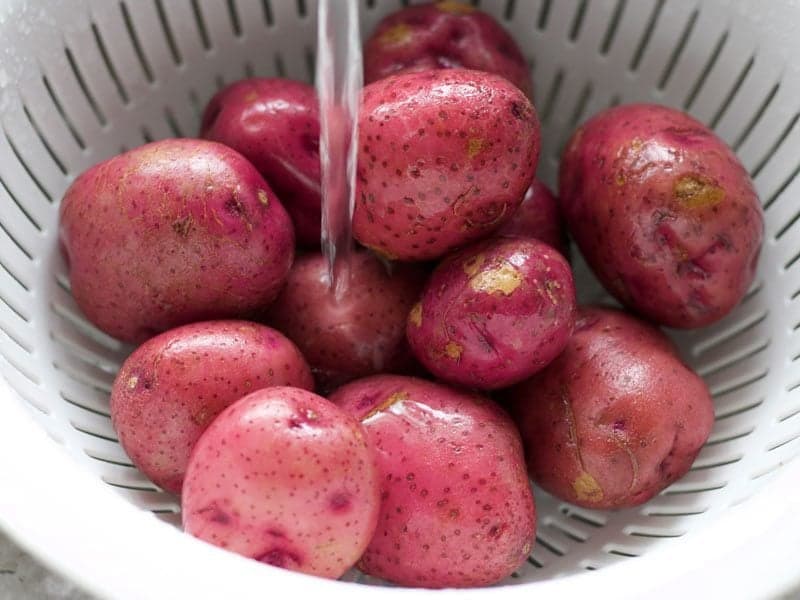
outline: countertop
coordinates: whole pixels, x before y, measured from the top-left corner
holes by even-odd
[[[61,577],[51,572],[22,550],[4,534],[0,531],[0,600],[92,600],[92,598]]]

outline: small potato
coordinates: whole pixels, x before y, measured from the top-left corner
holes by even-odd
[[[615,310],[589,307],[580,310],[574,334],[563,353],[535,376],[510,390],[511,410],[524,440],[529,473],[541,487],[563,500],[588,508],[609,509],[635,506],[646,502],[687,472],[710,433],[714,420],[713,404],[704,381],[682,363],[671,344],[663,334],[644,322]]]
[[[373,451],[367,444],[362,426],[352,417],[323,398],[307,391],[289,387],[273,387],[254,392],[227,408],[202,435],[191,456],[182,495],[182,517],[185,531],[205,541],[270,565],[329,578],[340,578],[359,558],[374,534],[380,504],[380,484]]]
[[[182,324],[209,319],[247,317],[272,301],[286,280],[294,255],[294,236],[291,221],[275,195],[255,168],[240,154],[221,144],[202,140],[172,139],[148,144],[105,161],[82,173],[67,190],[60,207],[60,241],[68,262],[73,297],[91,322],[108,334],[127,342],[140,342],[157,333]]]
[[[569,248],[564,225],[559,212],[558,202],[550,190],[537,179],[528,189],[519,207],[509,220],[499,229],[496,235],[502,237],[510,237],[535,238],[549,245],[560,252],[565,258],[569,258]]]
[[[389,258],[418,261],[438,258],[455,248],[489,235],[509,219],[519,205],[534,176],[539,154],[539,123],[533,106],[519,89],[497,75],[460,69],[449,69],[397,75],[377,81],[364,88],[359,124],[358,180],[352,232],[358,241]]]
[[[364,53],[365,82],[369,83],[393,74],[404,72],[448,68],[465,68],[494,73],[504,77],[521,89],[528,97],[532,98],[532,82],[527,61],[512,37],[495,19],[471,5],[453,0],[437,2],[407,7],[390,14],[379,23],[365,44]]]
[[[370,445],[376,450],[382,497],[378,527],[358,566],[365,572],[402,585],[434,588],[490,585],[508,576],[530,555],[535,531],[535,513],[533,499],[526,473],[519,434],[505,412],[485,398],[415,378],[381,375],[355,381],[337,390],[330,399],[363,422]]]
[[[488,390],[506,387],[527,378],[547,365],[562,351],[572,333],[575,309],[575,289],[570,268],[563,256],[546,244],[532,238],[496,238],[479,242],[450,256],[434,271],[423,292],[421,300],[409,313],[406,336],[417,359],[432,373],[447,382]]]
[[[588,263],[608,291],[629,308],[657,323],[678,328],[696,328],[716,322],[730,312],[739,302],[753,281],[763,235],[764,222],[760,203],[747,172],[730,149],[711,130],[689,116],[671,108],[656,105],[636,104],[615,107],[598,114],[578,129],[567,146],[560,167],[560,200],[566,224]]]
[[[220,142],[234,149],[250,160],[277,194],[293,221],[298,242],[303,245],[318,248],[320,243],[321,207],[319,139],[320,131],[318,102],[314,88],[304,83],[280,78],[250,78],[233,83],[216,94],[205,108],[200,137]]]
[[[337,300],[329,288],[328,263],[321,253],[311,253],[298,257],[290,273],[286,286],[269,310],[267,321],[295,342],[309,362],[321,389],[329,389],[355,378],[382,372],[405,372],[414,365],[405,337],[406,316],[419,295],[425,280],[425,272],[416,265],[393,265],[390,273],[378,258],[368,252],[355,252],[350,263],[350,276],[346,293]]]
[[[110,403],[112,422],[123,447],[136,466],[155,483],[167,491],[179,494],[191,451],[201,434],[222,410],[251,391],[270,386],[291,386],[311,390],[314,383],[309,367],[295,345],[277,331],[255,323],[231,320],[194,323],[167,331],[145,342],[123,364],[114,382]]]

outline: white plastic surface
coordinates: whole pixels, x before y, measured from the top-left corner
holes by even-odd
[[[133,467],[117,443],[108,416],[108,391],[118,364],[129,350],[86,325],[73,301],[57,243],[57,204],[69,181],[90,164],[154,138],[195,134],[203,104],[221,85],[245,76],[282,74],[311,81],[317,7],[313,0],[76,0],[47,3],[13,0],[0,4],[0,366],[9,386],[0,386],[0,522],[33,552],[94,591],[112,597],[247,597],[305,589],[332,597],[426,596],[427,592],[328,582],[281,571],[230,555],[178,533],[177,501],[154,487]],[[798,69],[800,5],[794,1],[753,2],[714,0],[485,0],[479,3],[509,28],[531,61],[544,141],[540,175],[553,184],[559,149],[575,125],[592,113],[617,102],[649,100],[684,108],[709,124],[734,147],[753,176],[766,210],[766,236],[757,283],[742,305],[724,321],[705,330],[676,337],[690,363],[706,378],[715,396],[717,419],[712,437],[689,474],[642,508],[613,512],[586,511],[557,502],[537,490],[538,542],[530,559],[503,590],[459,591],[459,597],[595,596],[636,597],[691,591],[740,597],[768,596],[797,582],[796,552],[800,544],[800,461],[792,460],[800,450],[800,228],[800,73]],[[364,2],[362,30],[366,35],[381,16],[400,5],[399,1]],[[594,296],[586,274],[580,280]]]

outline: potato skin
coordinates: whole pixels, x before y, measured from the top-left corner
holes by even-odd
[[[373,535],[380,505],[380,483],[373,450],[367,445],[364,430],[358,421],[323,398],[307,391],[289,387],[273,387],[256,391],[231,405],[212,423],[199,440],[191,457],[182,493],[182,518],[185,531],[205,541],[271,565],[329,578],[339,578],[358,560]]]
[[[520,206],[512,216],[498,231],[496,235],[501,237],[520,238],[535,238],[551,246],[565,257],[569,259],[569,247],[564,224],[560,214],[558,202],[552,192],[540,181],[536,179],[527,190]]]
[[[105,161],[82,173],[67,190],[60,208],[60,240],[69,264],[73,297],[90,321],[103,331],[126,342],[140,342],[161,331],[190,322],[221,318],[245,317],[272,301],[285,281],[294,256],[294,236],[291,221],[273,192],[256,170],[242,155],[221,144],[202,140],[172,139],[148,144]]]
[[[676,110],[657,105],[635,104],[616,107],[598,114],[577,130],[564,152],[560,172],[560,199],[564,218],[583,255],[607,290],[625,305],[657,323],[678,328],[702,327],[723,318],[739,302],[753,280],[763,234],[763,214],[750,178],[732,151],[703,124]]]
[[[561,352],[572,332],[575,315],[575,289],[569,263],[549,245],[532,238],[496,238],[479,242],[451,255],[436,269],[426,285],[420,301],[408,315],[407,336],[414,355],[431,373],[448,382],[488,390],[502,388],[519,382],[543,368]]]
[[[330,389],[355,378],[381,372],[403,372],[412,367],[412,357],[405,338],[406,318],[425,282],[425,272],[416,265],[393,264],[391,274],[377,257],[368,252],[360,251],[352,254],[348,287],[344,296],[337,301],[328,286],[328,264],[322,253],[309,253],[298,257],[289,275],[286,285],[268,311],[267,322],[294,341],[310,364],[320,389]]]
[[[376,454],[383,499],[376,533],[358,565],[365,572],[403,585],[435,588],[489,585],[508,576],[530,555],[535,529],[535,511],[518,433],[507,414],[489,399],[411,377],[380,375],[352,382],[336,391],[329,399],[361,420]]]
[[[268,327],[247,321],[229,320],[194,323],[173,329],[150,339],[134,351],[123,364],[114,382],[110,402],[112,422],[123,447],[136,466],[155,483],[167,491],[179,494],[191,451],[201,434],[223,409],[250,392],[263,387],[290,386],[312,390],[314,383],[309,366],[295,345],[280,333]]]
[[[451,0],[407,7],[390,14],[379,23],[364,45],[364,68],[365,84],[402,72],[449,68],[464,68],[490,72],[505,77],[532,99],[532,84],[529,67],[520,49],[509,33],[491,16],[468,4]]]
[[[278,78],[250,78],[233,83],[220,91],[211,99],[204,112],[200,136],[207,139],[220,142],[234,149],[251,161],[276,193],[292,219],[298,243],[313,248],[318,248],[320,243],[321,205],[319,141],[320,130],[318,101],[313,87],[301,82]]]
[[[449,251],[490,234],[508,219],[519,205],[534,176],[539,154],[539,125],[535,110],[521,91],[500,76],[460,68],[396,75],[364,87],[360,117],[357,191],[352,232],[358,241],[391,259],[419,261],[441,257]]]
[[[687,472],[710,433],[714,420],[713,404],[704,381],[682,363],[667,338],[648,324],[616,310],[589,307],[580,309],[574,334],[563,353],[535,376],[510,390],[510,408],[524,440],[529,473],[540,486],[561,499],[587,508],[610,509],[635,506],[644,503]]]

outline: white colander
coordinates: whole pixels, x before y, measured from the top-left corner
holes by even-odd
[[[117,442],[108,414],[108,394],[117,366],[130,350],[88,326],[73,301],[57,242],[57,205],[70,180],[91,164],[152,139],[196,134],[203,105],[220,86],[249,75],[279,75],[312,80],[317,2],[303,0],[0,0],[0,371],[0,524],[30,551],[97,595],[118,598],[285,598],[292,594],[318,594],[323,598],[448,597],[451,593],[358,585],[363,578],[353,571],[341,582],[330,582],[268,567],[204,544],[178,532],[179,505],[134,469]],[[709,597],[747,598],[790,594],[800,580],[800,461],[791,461],[800,449],[800,245],[800,68],[800,4],[794,1],[646,0],[486,0],[478,3],[511,31],[531,62],[544,139],[540,176],[553,185],[560,147],[576,124],[595,112],[619,102],[654,101],[685,109],[710,125],[734,148],[753,177],[766,210],[766,235],[757,283],[742,304],[726,320],[702,331],[675,336],[689,361],[705,377],[715,398],[717,420],[711,438],[688,475],[643,507],[615,512],[595,512],[568,506],[536,490],[539,524],[533,555],[502,588],[457,592],[459,598],[537,598]],[[363,4],[363,32],[401,2],[372,0]]]

